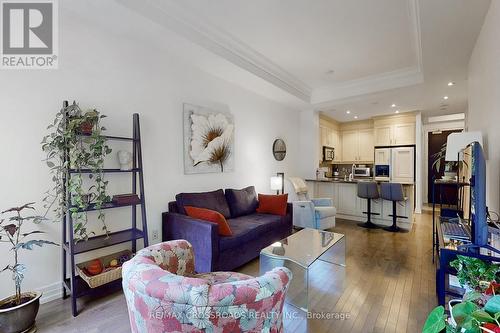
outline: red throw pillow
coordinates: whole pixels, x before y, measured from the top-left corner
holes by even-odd
[[[257,209],[257,213],[265,213],[284,216],[286,215],[287,206],[288,194],[278,195],[272,195],[258,194],[259,205]]]
[[[219,235],[226,236],[232,236],[232,232],[229,225],[226,220],[224,216],[220,213],[216,211],[208,209],[189,206],[184,206],[185,209],[188,216],[205,221],[217,223],[219,227],[218,230]]]

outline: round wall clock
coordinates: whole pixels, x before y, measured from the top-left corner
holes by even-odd
[[[281,139],[276,139],[273,144],[273,152],[274,158],[278,161],[283,161],[286,155],[286,146],[285,142]]]

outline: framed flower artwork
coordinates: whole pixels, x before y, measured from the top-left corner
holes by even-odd
[[[184,116],[184,168],[185,174],[210,173],[215,173],[230,172],[234,170],[234,119],[232,114],[227,112],[213,110],[206,107],[189,104],[184,104],[183,108]]]

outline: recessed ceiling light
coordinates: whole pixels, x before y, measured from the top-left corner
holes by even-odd
[[[335,73],[336,72],[332,69],[328,70],[326,73],[327,75],[331,75]]]
[[[444,96],[443,98],[444,100],[448,100],[449,97],[448,96]]]
[[[346,113],[349,114],[352,112],[349,110],[347,110]]]
[[[392,104],[391,107],[394,107],[392,108],[396,107],[396,104]]]
[[[354,119],[358,119],[358,116],[354,116]]]
[[[395,112],[396,114],[400,114],[398,113],[401,111],[397,110]]]
[[[456,83],[450,81],[449,83],[448,81],[448,86],[452,86]]]

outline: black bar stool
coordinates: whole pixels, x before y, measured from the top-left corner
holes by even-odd
[[[358,227],[359,226],[372,229],[377,228],[381,227],[371,222],[371,215],[380,215],[379,213],[375,213],[371,212],[371,199],[378,199],[379,195],[378,186],[376,182],[366,181],[360,181],[357,185],[357,194],[359,198],[367,199],[367,211],[362,213],[367,215],[367,221],[364,223],[358,223]]]
[[[405,216],[397,216],[397,203],[402,201],[406,201],[406,198],[404,197],[403,188],[402,184],[398,183],[381,183],[381,195],[382,199],[392,201],[392,215],[388,215],[393,217],[393,224],[389,227],[382,228],[387,231],[394,232],[407,232],[406,230],[402,229],[397,226],[397,218],[408,218]]]

